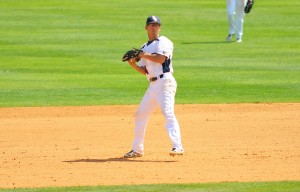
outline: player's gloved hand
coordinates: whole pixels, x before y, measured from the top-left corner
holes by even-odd
[[[254,0],[247,0],[247,3],[244,9],[245,14],[246,13],[250,13],[251,10],[254,4]]]
[[[137,62],[140,58],[139,59],[139,54],[144,51],[134,48],[133,49],[126,52],[122,58],[123,63],[125,61],[131,60],[129,59],[135,58]]]

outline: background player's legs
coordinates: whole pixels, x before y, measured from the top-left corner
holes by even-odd
[[[235,34],[236,29],[236,25],[234,17],[234,15],[228,15],[228,22],[229,34],[233,35],[234,34]]]
[[[148,88],[135,114],[135,126],[134,133],[135,131],[134,137],[134,141],[132,147],[133,150],[141,154],[145,153],[144,152],[144,142],[145,134],[147,123],[151,114],[154,110],[154,109],[158,107],[158,104],[153,100],[153,96]]]
[[[236,18],[236,25],[237,35],[237,39],[241,39],[243,34],[243,26],[245,13],[244,12],[245,2],[244,0],[240,0],[238,1],[237,1]]]
[[[226,0],[227,2],[226,1],[227,8],[228,22],[229,34],[235,34],[236,30],[235,16],[236,0]]]

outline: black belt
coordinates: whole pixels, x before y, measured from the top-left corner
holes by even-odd
[[[161,78],[163,78],[164,74],[162,74],[157,77],[153,77],[148,80],[151,82],[153,82]]]

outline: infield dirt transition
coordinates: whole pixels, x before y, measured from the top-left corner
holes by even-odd
[[[60,107],[6,108],[0,108],[0,188],[103,185],[151,184],[166,183],[193,183],[235,181],[273,181],[300,180],[300,103],[290,103],[278,104],[239,104],[207,105],[176,105],[175,112],[181,126],[183,144],[186,152],[184,156],[178,157],[171,157],[167,154],[171,148],[171,144],[164,126],[164,120],[159,109],[152,115],[147,128],[145,143],[145,156],[137,159],[122,159],[123,155],[130,150],[133,138],[134,115],[137,105],[125,106]]]

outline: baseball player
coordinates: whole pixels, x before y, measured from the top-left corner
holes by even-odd
[[[173,72],[172,62],[173,44],[167,37],[159,35],[161,28],[161,24],[160,19],[156,16],[151,16],[147,18],[145,28],[148,35],[148,42],[145,43],[137,54],[137,58],[134,58],[127,60],[131,67],[140,73],[146,76],[149,82],[149,86],[135,114],[135,119],[134,140],[132,146],[132,150],[125,154],[123,158],[129,158],[142,157],[144,153],[144,142],[146,127],[147,123],[152,112],[158,107],[160,107],[166,121],[166,128],[172,143],[172,149],[168,154],[172,156],[179,155],[183,155],[184,150],[181,141],[180,127],[174,113],[175,93],[176,95],[177,84],[172,74]],[[137,64],[137,60],[139,60]]]
[[[226,39],[227,42],[230,42],[235,34],[236,34],[236,42],[240,43],[242,42],[243,30],[244,17],[245,15],[244,8],[246,4],[247,0],[226,0],[227,9],[228,21],[229,33]]]

